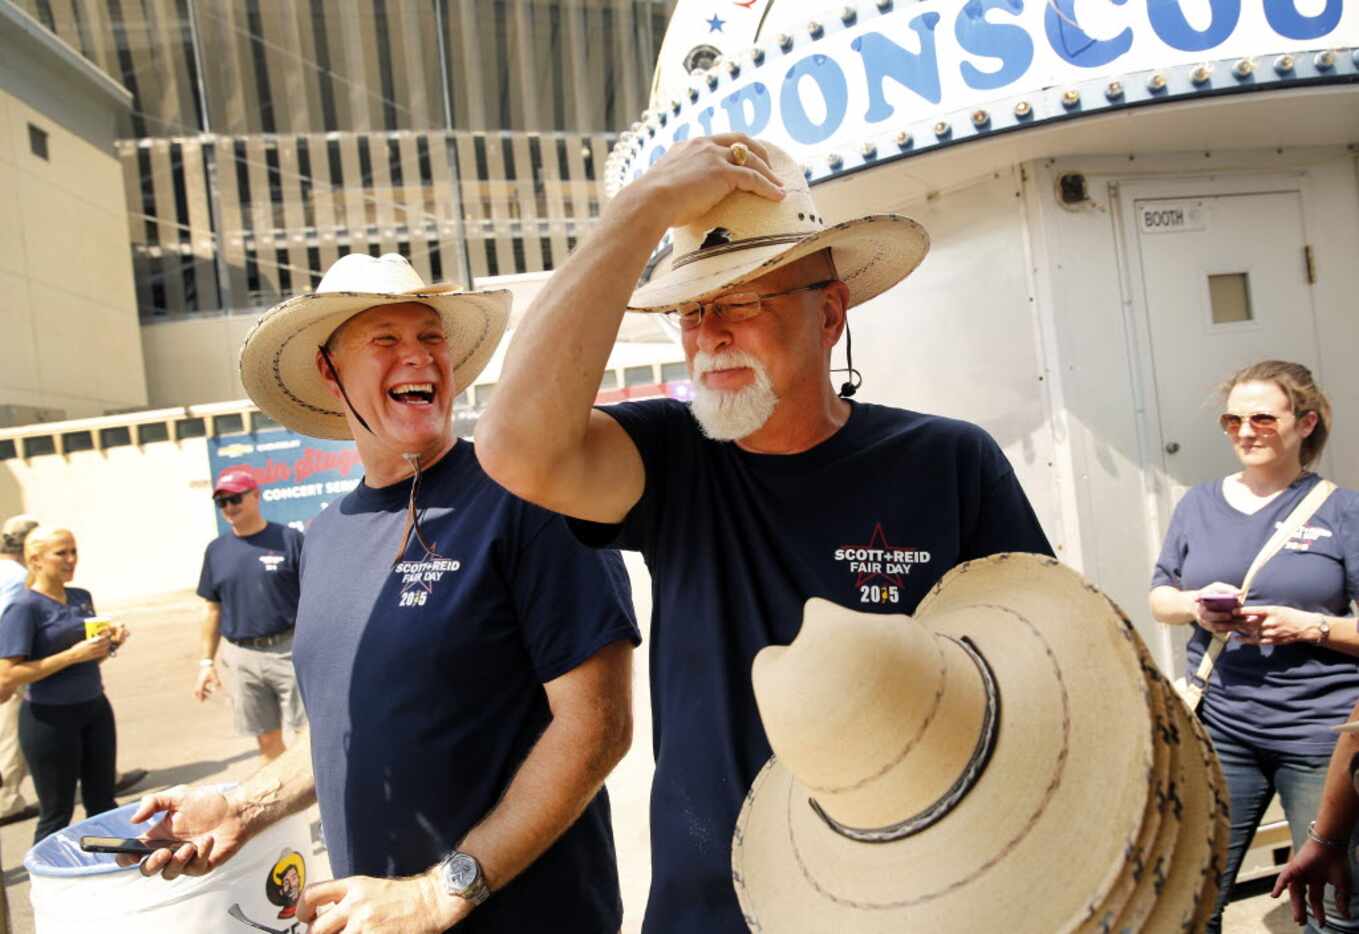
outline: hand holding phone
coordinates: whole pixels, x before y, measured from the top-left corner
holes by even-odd
[[[146,841],[136,838],[82,836],[80,840],[81,849],[87,852],[135,855],[139,857],[147,856],[159,849],[176,849],[188,841],[173,839],[157,839]]]
[[[1211,594],[1200,594],[1197,599],[1200,604],[1208,611],[1218,613],[1234,613],[1241,605],[1239,594],[1219,593]]]

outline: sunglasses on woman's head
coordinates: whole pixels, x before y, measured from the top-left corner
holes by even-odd
[[[241,493],[213,497],[218,508],[223,508],[228,505],[234,506],[240,504],[243,500],[245,494]]]
[[[1223,431],[1231,436],[1240,432],[1243,421],[1248,420],[1253,430],[1258,433],[1273,433],[1277,431],[1279,417],[1269,413],[1254,413],[1248,416],[1244,416],[1231,413],[1223,413],[1220,417],[1219,421]]]

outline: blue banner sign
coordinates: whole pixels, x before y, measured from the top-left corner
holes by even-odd
[[[244,467],[252,472],[260,488],[263,514],[266,519],[303,530],[328,503],[353,489],[362,477],[363,469],[354,442],[315,439],[286,430],[267,430],[256,433],[207,438],[210,472],[214,480],[223,469]],[[219,534],[230,530],[218,510],[216,519]]]
[[[685,71],[694,59],[688,46],[703,39],[702,4],[680,2],[668,31],[650,110],[618,143],[607,179],[611,192],[638,176],[676,142],[692,137],[732,131],[767,138],[805,157],[893,150],[911,123],[1092,81],[1224,60],[1226,74],[1195,76],[1194,91],[1217,90],[1269,77],[1354,80],[1353,50],[1278,75],[1279,63],[1254,57],[1359,45],[1359,2],[1351,0],[967,0],[862,3],[821,7],[800,3],[772,4],[742,49],[733,35],[725,36],[723,58],[713,69]],[[1118,104],[1125,90],[1119,85],[1099,105]],[[1238,75],[1232,76],[1231,65],[1243,59],[1251,60]],[[1079,99],[1067,98],[1067,111],[1079,108]],[[983,109],[974,115],[979,122],[992,116]],[[733,16],[729,31],[746,22]]]

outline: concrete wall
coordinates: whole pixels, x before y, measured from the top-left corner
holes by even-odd
[[[108,411],[146,405],[146,393],[128,240],[128,218],[121,167],[112,150],[119,107],[110,95],[92,88],[88,77],[66,64],[7,21],[0,24],[0,219],[0,361],[0,405],[30,406],[61,410],[68,418],[102,415]],[[47,132],[48,160],[40,159],[30,149],[29,125]]]
[[[70,528],[76,536],[81,554],[75,584],[90,590],[98,603],[191,588],[197,584],[204,546],[217,535],[210,496],[209,463],[204,438],[150,444],[0,462],[0,515],[29,512],[44,523]]]
[[[239,377],[238,360],[240,346],[255,320],[254,316],[223,316],[193,318],[142,325],[140,329],[141,345],[145,361],[146,380],[149,404],[153,407],[164,407],[199,404],[245,398],[245,393]]]

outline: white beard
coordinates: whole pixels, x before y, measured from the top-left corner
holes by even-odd
[[[760,360],[743,351],[728,351],[712,354],[700,351],[695,354],[692,365],[693,389],[691,412],[704,435],[713,440],[728,441],[744,438],[759,430],[770,418],[779,400],[772,387],[768,372]],[[713,390],[707,387],[701,377],[710,370],[749,367],[754,375],[754,382],[738,390],[730,391]]]

